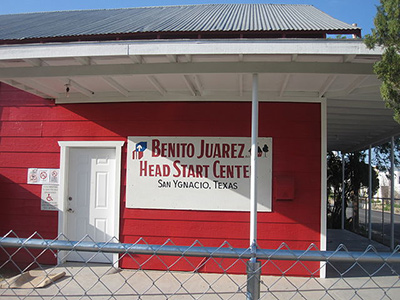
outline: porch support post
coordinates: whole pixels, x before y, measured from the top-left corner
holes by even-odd
[[[257,261],[256,253],[257,249],[257,162],[258,146],[257,142],[258,138],[258,116],[259,112],[258,107],[258,74],[253,74],[252,97],[252,118],[251,141],[251,167],[250,200],[251,205],[250,210],[250,246],[252,255],[251,259],[247,263],[247,300],[259,299],[260,295],[260,287],[261,263]]]
[[[392,252],[394,249],[394,196],[395,194],[394,187],[395,177],[394,179],[395,174],[394,169],[395,169],[394,156],[394,148],[395,150],[394,144],[395,140],[393,135],[391,141],[391,202],[390,221],[390,229],[391,227],[390,236],[390,248]]]
[[[341,229],[344,230],[345,228],[345,209],[346,211],[345,204],[345,155],[342,151],[341,155],[342,159],[342,194],[341,201],[342,199],[341,207],[342,205],[341,216]]]
[[[372,238],[372,193],[373,186],[372,185],[372,167],[371,163],[372,159],[371,157],[372,153],[372,147],[370,144],[368,152],[369,176],[369,180],[368,199],[368,239],[371,240]]]
[[[258,74],[253,74],[252,101],[252,119],[251,142],[251,173],[250,196],[251,203],[250,212],[250,246],[254,251],[257,246],[257,160],[258,146],[257,142],[258,138],[258,81]]]

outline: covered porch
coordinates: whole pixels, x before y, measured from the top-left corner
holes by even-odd
[[[92,103],[152,102],[156,103],[173,102],[250,102],[253,94],[257,91],[259,103],[318,103],[321,108],[321,207],[321,250],[325,250],[326,241],[326,158],[323,154],[329,151],[351,152],[361,150],[383,142],[400,133],[400,127],[392,118],[392,112],[385,107],[379,92],[380,83],[373,71],[373,63],[380,59],[381,50],[368,50],[361,40],[325,40],[165,40],[90,42],[8,45],[0,47],[0,81],[58,104]],[[253,83],[253,74],[258,74],[258,86],[255,91]]]

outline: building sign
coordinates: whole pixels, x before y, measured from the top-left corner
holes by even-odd
[[[251,139],[240,137],[128,137],[127,182],[127,194],[126,207],[131,208],[206,210],[249,211],[250,207],[250,157]],[[272,138],[259,138],[257,166],[258,170],[258,187],[257,194],[259,211],[271,211],[272,163]]]
[[[58,185],[42,185],[41,200],[41,210],[48,211],[57,211],[58,209]]]
[[[59,181],[60,175],[60,170],[58,169],[45,169],[33,168],[29,168],[28,171],[27,183],[30,184],[41,184],[52,185],[50,184],[58,185],[60,180]]]

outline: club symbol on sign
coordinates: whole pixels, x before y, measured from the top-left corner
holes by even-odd
[[[43,171],[41,172],[40,173],[40,177],[43,181],[44,180],[47,178],[47,172]]]

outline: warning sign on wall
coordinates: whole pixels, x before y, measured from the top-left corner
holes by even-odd
[[[58,169],[45,169],[33,168],[29,168],[28,171],[27,183],[30,184],[37,184],[58,185],[59,183],[59,178],[60,170]]]
[[[50,211],[57,211],[58,209],[58,186],[56,185],[44,185],[42,186],[41,199],[41,210]]]
[[[127,192],[126,207],[133,208],[172,209],[246,211],[250,210],[250,157],[251,139],[242,137],[128,137],[127,185]],[[258,185],[257,194],[259,211],[271,211],[272,161],[272,138],[258,138]]]

